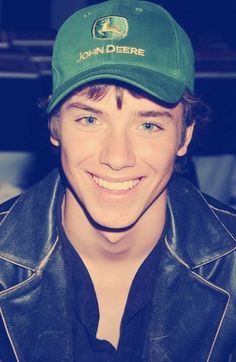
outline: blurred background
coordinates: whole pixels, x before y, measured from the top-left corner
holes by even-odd
[[[40,99],[48,96],[51,91],[51,73],[50,68],[52,48],[57,31],[64,20],[75,11],[83,7],[97,3],[102,1],[76,0],[42,0],[38,1],[26,0],[0,0],[0,188],[0,202],[26,189],[39,180],[55,166],[56,162],[50,147],[46,121],[38,104]],[[220,2],[209,0],[161,0],[156,2],[165,7],[187,31],[192,41],[196,57],[196,94],[201,96],[210,106],[213,111],[212,121],[201,137],[197,137],[191,149],[184,176],[190,179],[203,191],[233,207],[236,207],[236,20],[236,0],[227,0]]]

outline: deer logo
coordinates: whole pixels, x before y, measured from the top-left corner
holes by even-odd
[[[101,29],[98,30],[98,31],[102,36],[107,32],[111,32],[116,33],[122,36],[123,38],[123,34],[120,30],[119,26],[109,24],[111,23],[111,19],[107,18],[104,18],[101,23]]]
[[[127,36],[128,30],[128,26],[127,19],[122,17],[112,16],[108,16],[96,20],[96,21],[93,26],[93,37],[96,39],[102,39],[102,40],[106,39],[110,40],[111,39],[119,39],[124,38]]]

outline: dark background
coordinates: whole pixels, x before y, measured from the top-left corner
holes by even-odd
[[[36,153],[39,159],[35,179],[42,177],[54,164],[54,158],[51,154],[48,135],[46,118],[42,116],[42,112],[37,104],[40,99],[49,95],[51,91],[50,59],[53,42],[58,28],[67,17],[76,10],[86,5],[90,5],[100,1],[52,0],[33,1],[29,0],[1,0],[0,5],[0,29],[1,33],[0,50],[0,151],[24,151]],[[197,140],[191,150],[192,155],[236,154],[236,22],[236,0],[228,0],[220,2],[208,0],[162,0],[157,3],[164,6],[186,30],[192,41],[196,56],[196,94],[201,96],[213,108],[213,119],[201,140]],[[41,38],[41,44],[37,43]]]

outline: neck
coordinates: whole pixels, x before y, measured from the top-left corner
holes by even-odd
[[[71,193],[67,189],[62,206],[62,223],[68,238],[76,250],[82,258],[98,263],[105,262],[116,264],[120,262],[142,260],[147,256],[156,244],[160,237],[165,223],[166,205],[166,191],[164,191],[152,205],[145,212],[133,226],[124,231],[103,230],[96,228],[91,224],[80,205]]]

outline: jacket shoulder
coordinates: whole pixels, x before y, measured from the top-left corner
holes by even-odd
[[[1,204],[0,205],[0,223],[9,212],[13,206],[17,201],[19,199],[20,195],[19,195],[17,196],[16,196],[8,200]]]
[[[234,209],[231,207],[208,195],[204,194],[203,194],[211,208],[215,209],[217,211],[225,213],[231,214],[231,215],[236,217],[236,209]]]
[[[171,191],[170,197],[174,200],[178,200],[178,204],[177,211],[184,208],[196,219],[198,214],[200,217],[198,221],[201,224],[205,219],[205,225],[208,229],[212,228],[214,222],[215,227],[218,229],[221,224],[222,229],[226,229],[234,240],[236,239],[236,210],[225,204],[217,200],[211,196],[203,193],[190,182],[183,178],[175,175],[172,180],[174,182],[170,183],[169,192]]]
[[[208,195],[204,195],[205,198],[210,208],[224,225],[225,225],[228,230],[233,233],[234,237],[236,234],[236,210],[224,204]]]

